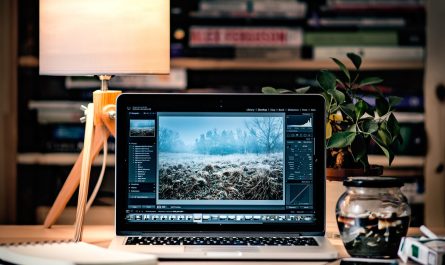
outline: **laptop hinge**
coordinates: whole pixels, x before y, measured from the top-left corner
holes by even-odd
[[[135,236],[133,235],[142,236],[151,235],[155,234],[160,235],[169,235],[173,234],[177,235],[206,234],[213,235],[211,234],[226,235],[243,235],[247,236],[252,235],[259,234],[266,236],[290,236],[294,237],[305,236],[323,236],[323,233],[317,232],[298,233],[292,232],[282,232],[272,231],[268,232],[260,231],[206,231],[147,231],[139,232],[129,231],[127,232],[118,233],[118,235],[127,236]]]

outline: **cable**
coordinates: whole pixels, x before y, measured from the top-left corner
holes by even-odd
[[[107,140],[105,137],[103,145],[103,159],[101,171],[98,179],[94,189],[87,203],[85,211],[87,213],[96,197],[104,177],[106,167],[107,155]]]

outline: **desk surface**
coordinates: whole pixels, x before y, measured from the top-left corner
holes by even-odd
[[[0,228],[0,243],[9,243],[30,242],[41,241],[64,240],[69,240],[73,238],[74,232],[74,226],[57,225],[50,229],[46,229],[41,226],[12,226],[2,225]],[[114,236],[114,227],[101,225],[95,226],[89,225],[84,227],[83,241],[104,247],[107,247]],[[340,254],[340,257],[346,257],[347,254],[340,239],[338,238],[329,238],[332,244],[336,247]],[[308,263],[296,262],[267,262],[268,265],[281,264],[326,264],[326,262],[312,262]],[[182,262],[167,261],[169,262],[161,262],[158,264],[167,265],[179,264],[183,265],[196,264],[201,263],[196,261],[188,262],[180,261]],[[251,264],[260,263],[265,264],[264,262],[260,262],[250,261],[251,262],[238,261],[229,264],[241,265],[239,264]],[[205,261],[205,265],[216,264],[223,264],[227,265],[227,262],[210,261]],[[411,228],[408,233],[411,235],[419,235],[419,230],[415,228]],[[445,231],[445,229],[433,229],[441,234]],[[332,233],[328,226],[328,235]],[[336,262],[328,264],[337,264]]]

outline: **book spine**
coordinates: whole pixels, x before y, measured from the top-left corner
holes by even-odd
[[[310,18],[308,21],[308,25],[312,27],[331,28],[403,28],[406,24],[406,20],[403,18],[379,18],[381,19],[373,18],[360,18],[347,17],[343,18]]]
[[[357,46],[331,47],[327,46],[325,47],[313,47],[313,59],[318,60],[323,60],[328,59],[332,57],[339,58],[346,58],[346,54],[352,52],[360,55],[364,58],[368,59],[381,60],[423,60],[424,56],[424,47],[369,47],[363,46],[361,47]]]
[[[169,75],[155,76],[117,76],[113,78],[110,82],[109,87],[119,89],[125,88],[140,89],[161,89],[182,90],[186,89],[187,85],[187,74],[186,69],[180,68],[171,68]],[[67,89],[74,89],[85,88],[98,87],[101,83],[97,80],[93,80],[81,78],[71,77],[67,77],[66,80],[65,85]]]
[[[199,4],[199,10],[202,11],[208,11],[212,12],[216,11],[223,12],[247,12],[248,8],[249,1],[245,0],[226,0],[222,1],[214,0],[202,0]]]
[[[306,16],[307,8],[307,4],[302,2],[283,0],[279,1],[273,0],[265,0],[261,1],[253,1],[253,13],[260,14],[275,14],[280,15],[278,14],[283,14],[283,16],[288,17],[302,18]]]
[[[398,45],[398,35],[397,31],[380,31],[358,32],[344,32],[340,31],[338,32],[306,32],[304,35],[304,44],[310,46],[318,46],[353,45],[381,45],[394,46]]]
[[[69,110],[38,110],[37,113],[37,120],[39,124],[65,123],[80,123],[80,119],[83,115],[84,114],[80,111],[76,110],[71,111]]]
[[[224,46],[247,47],[263,46],[264,47],[277,47],[298,46],[302,46],[302,30],[298,28],[266,27],[210,27],[192,26],[190,29],[189,47],[219,47]]]
[[[358,1],[354,0],[327,0],[327,7],[332,10],[367,10],[365,9],[372,10],[391,10],[395,11],[419,9],[424,8],[425,2],[422,0],[386,0],[382,1],[376,0],[360,0]]]
[[[307,9],[307,3],[290,0],[254,0],[256,1],[248,0],[218,0],[214,1],[210,0],[205,0],[200,2],[198,11],[193,14],[199,17],[271,17],[275,16],[293,18],[301,18],[305,17]]]

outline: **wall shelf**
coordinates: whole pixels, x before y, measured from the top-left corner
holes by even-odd
[[[396,156],[390,168],[388,169],[397,168],[421,168],[424,166],[425,162],[425,157],[421,156]],[[368,156],[369,160],[369,163],[372,164],[383,165],[386,169],[388,164],[388,158],[382,155],[370,155]]]
[[[269,60],[223,59],[185,58],[176,58],[171,60],[171,67],[184,68],[195,70],[284,70],[307,71],[317,71],[321,69],[327,69],[334,70],[338,69],[337,65],[333,62],[328,60],[324,61],[304,60],[295,60],[281,61]],[[424,66],[423,61],[365,61],[362,67],[362,70],[422,70]],[[347,63],[347,68],[352,69],[354,65]]]
[[[317,71],[321,69],[325,69],[336,70],[338,67],[331,61],[327,60],[323,61],[305,60],[290,60],[286,61],[280,60],[274,60],[220,59],[192,58],[171,58],[171,67],[178,68],[184,68],[192,70],[274,70]],[[421,61],[365,61],[361,70],[422,70],[425,64]],[[19,66],[33,68],[39,66],[38,58],[33,56],[21,56],[19,59]],[[349,69],[353,69],[353,65],[349,63],[346,64]]]
[[[79,154],[77,153],[22,153],[17,155],[17,163],[21,165],[36,165],[57,166],[72,166],[76,160]],[[115,162],[114,160],[115,158],[114,154],[109,154],[107,157],[107,166],[114,166]],[[94,166],[101,166],[103,157],[102,155],[98,155],[93,163]]]
[[[17,163],[23,165],[49,165],[68,166],[73,165],[78,156],[78,153],[22,153],[17,155]],[[416,156],[396,156],[390,169],[398,170],[398,168],[422,168],[424,164],[424,157]],[[369,162],[372,164],[377,164],[386,166],[388,162],[386,157],[379,155],[369,155]],[[114,166],[115,162],[115,157],[113,153],[108,155],[107,160],[107,166]],[[99,166],[102,162],[102,155],[99,155],[94,162],[94,165]]]

